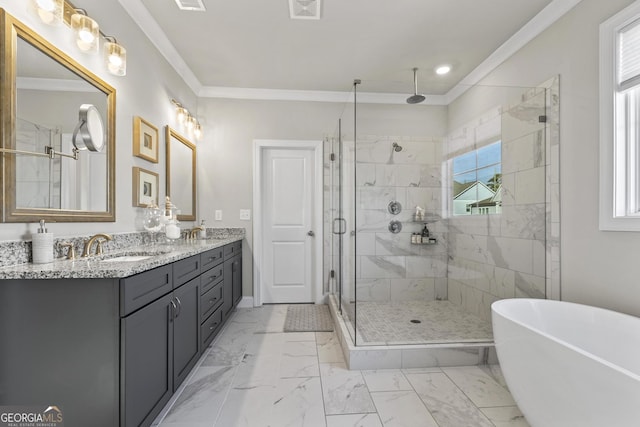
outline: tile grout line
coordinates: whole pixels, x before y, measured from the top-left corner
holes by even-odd
[[[479,407],[461,387],[443,370],[443,373],[454,385],[468,400],[479,412],[479,413],[487,419],[489,423],[495,426],[495,423],[487,416],[482,412],[481,407]],[[502,387],[499,383],[498,386]]]
[[[320,366],[320,354],[318,347],[318,332],[314,332],[314,337],[316,349],[316,357],[318,364],[318,373],[319,377],[320,387],[322,402],[324,418],[324,423],[325,427],[327,426],[327,417],[326,404],[324,396],[324,389],[321,369]]]

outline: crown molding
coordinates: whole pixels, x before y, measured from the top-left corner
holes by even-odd
[[[548,28],[575,6],[583,0],[554,0],[548,5],[504,43],[499,47],[479,65],[465,77],[445,95],[448,104],[452,102],[473,86],[477,84],[484,78],[510,57],[532,40]]]
[[[203,86],[175,48],[140,0],[118,0],[122,6],[176,71],[197,96],[205,98],[220,98],[291,101],[332,102],[347,102],[352,99],[351,92],[290,90],[207,86]],[[448,105],[478,83],[512,55],[558,20],[582,0],[554,0],[542,10],[449,91],[444,95],[428,95],[425,101],[418,105]],[[380,93],[365,93],[358,93],[358,102],[378,104],[406,104],[406,94]]]
[[[323,102],[340,103],[353,102],[353,92],[335,91],[317,91],[295,90],[266,89],[252,88],[216,87],[203,87],[198,94],[199,97],[208,98],[246,99],[259,100]],[[407,94],[387,93],[357,92],[358,102],[374,104],[406,104]],[[430,95],[426,97],[425,102],[418,105],[446,105],[446,101],[443,95]]]

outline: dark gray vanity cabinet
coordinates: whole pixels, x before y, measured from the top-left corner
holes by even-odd
[[[148,295],[158,289],[168,289],[170,293],[130,314],[126,309],[121,321],[122,399],[122,409],[123,425],[128,426],[150,425],[194,366],[200,354],[198,331],[199,322],[200,256],[196,255],[176,262],[169,266],[162,267],[121,280],[125,304],[131,300],[149,299]]]
[[[203,352],[220,330],[241,296],[241,242],[237,242],[124,278],[0,280],[0,405],[55,405],[62,408],[66,425],[101,427],[147,427],[157,417],[178,387],[185,380]]]
[[[232,266],[232,279],[233,283],[232,286],[233,303],[234,309],[242,298],[242,257],[240,253],[234,257],[234,260]]]
[[[122,371],[122,413],[124,426],[137,426],[150,424],[171,397],[173,393],[172,379],[173,365],[173,356],[172,327],[170,323],[171,313],[170,307],[174,296],[168,294],[122,320],[122,345],[121,349]]]
[[[224,270],[223,266],[224,252],[225,246],[202,253],[201,257],[203,268],[209,267],[201,276],[201,290],[200,303],[201,323],[200,327],[201,347],[203,351],[209,345],[221,328],[223,323],[222,315],[223,295],[223,286]]]
[[[224,321],[227,319],[241,298],[242,283],[242,268],[241,264],[242,246],[242,242],[236,242],[231,244],[224,246],[224,270],[223,293],[222,316]]]

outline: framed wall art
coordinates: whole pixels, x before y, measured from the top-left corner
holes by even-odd
[[[154,163],[158,163],[159,143],[159,133],[157,128],[150,123],[138,116],[134,116],[133,131],[133,155],[144,159]]]
[[[138,207],[146,207],[152,203],[158,204],[159,178],[159,174],[137,167],[133,167],[133,180],[132,178],[133,186],[133,206]]]

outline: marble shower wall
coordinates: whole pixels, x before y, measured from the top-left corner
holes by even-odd
[[[391,136],[367,135],[358,138],[356,149],[356,219],[357,223],[356,248],[356,301],[407,301],[447,299],[447,223],[442,217],[442,138],[422,138]],[[437,245],[411,245],[411,233],[422,231],[423,223],[412,222],[416,205],[426,209],[429,231],[439,240]],[[387,228],[391,219],[402,222],[402,232],[393,235]],[[396,216],[388,212],[388,204],[392,201],[398,201],[402,206],[402,212]],[[404,148],[399,153],[392,150],[393,141]]]
[[[539,115],[555,121],[557,130],[557,114],[545,112],[550,91],[542,87],[524,91],[517,102],[495,108],[451,133],[445,146],[445,159],[450,159],[463,152],[477,148],[489,139],[499,136],[502,142],[502,214],[450,217],[449,225],[448,299],[489,322],[491,317],[490,304],[502,298],[524,297],[545,298],[552,273],[551,250],[556,241],[551,232],[551,210],[559,204],[553,196],[550,140],[554,141],[557,152],[557,137],[550,137],[548,127],[539,122]],[[559,223],[556,237],[559,244]]]

